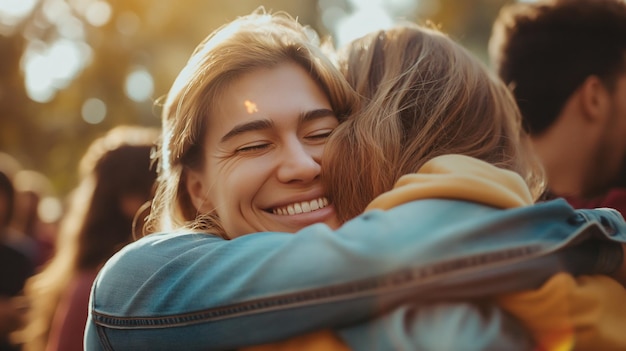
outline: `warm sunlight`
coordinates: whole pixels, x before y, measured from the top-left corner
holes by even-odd
[[[78,42],[66,39],[59,39],[49,44],[41,42],[31,42],[28,46],[22,59],[22,68],[24,72],[26,88],[28,96],[33,100],[39,102],[48,102],[53,98],[57,91],[66,87],[77,75],[87,63],[90,57],[90,48],[83,42]]]
[[[84,102],[81,110],[82,112],[82,117],[87,123],[92,124],[98,124],[102,122],[105,118],[107,113],[107,107],[105,103],[101,100],[96,98],[89,98]]]
[[[336,45],[340,47],[352,40],[374,30],[385,29],[393,25],[397,20],[402,19],[406,20],[405,14],[414,12],[419,2],[418,0],[396,0],[392,1],[376,0],[348,0],[350,6],[345,7],[341,7],[337,1],[329,0],[320,0],[319,5],[322,12],[322,20],[324,25],[332,31],[335,38]]]
[[[248,100],[245,100],[244,103],[245,106],[248,114],[251,114],[259,111],[256,104]]]
[[[31,12],[38,1],[36,0],[0,0],[0,24],[4,26],[10,26],[14,25],[25,17]]]
[[[125,94],[132,100],[136,102],[142,102],[148,100],[153,97],[154,89],[154,81],[152,76],[145,68],[141,67],[136,69],[129,74],[126,79],[125,86]]]

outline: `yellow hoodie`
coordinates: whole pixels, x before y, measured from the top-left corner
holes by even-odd
[[[518,318],[533,335],[539,350],[563,351],[568,350],[626,350],[626,291],[618,282],[605,276],[584,276],[576,278],[565,272],[554,276],[538,289],[498,297],[497,302],[502,308]],[[527,185],[517,173],[499,168],[485,162],[462,155],[445,155],[430,160],[417,173],[402,176],[392,190],[374,199],[367,209],[389,209],[407,202],[421,199],[440,198],[467,200],[504,209],[531,205],[533,200]],[[245,348],[249,351],[282,350],[322,351],[349,350],[332,332],[321,331],[290,339],[284,342]]]

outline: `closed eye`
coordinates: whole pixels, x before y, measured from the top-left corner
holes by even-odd
[[[240,147],[235,150],[235,153],[245,153],[249,152],[260,151],[269,148],[271,144],[267,143],[263,143],[259,144],[255,144],[247,145]]]
[[[316,140],[320,140],[328,138],[331,134],[333,130],[334,129],[324,129],[326,130],[321,130],[311,134],[305,137],[308,139]]]

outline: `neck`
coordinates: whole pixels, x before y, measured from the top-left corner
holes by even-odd
[[[537,136],[532,137],[533,148],[542,163],[546,173],[548,186],[553,193],[560,196],[583,196],[586,177],[592,164],[591,159],[594,154],[594,142],[597,132],[592,125],[586,124],[583,119],[570,115],[566,117],[562,114],[548,130]]]
[[[580,168],[577,157],[580,157],[574,152],[563,150],[563,144],[551,139],[537,139],[533,138],[533,147],[545,170],[548,184],[550,191],[559,196],[577,196],[582,185],[582,180]]]

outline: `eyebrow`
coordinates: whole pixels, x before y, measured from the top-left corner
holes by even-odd
[[[260,119],[237,125],[222,137],[220,141],[222,143],[244,133],[252,131],[257,131],[272,128],[274,124],[273,121],[266,119]],[[322,118],[336,115],[331,109],[315,109],[300,114],[298,123],[303,123]]]

